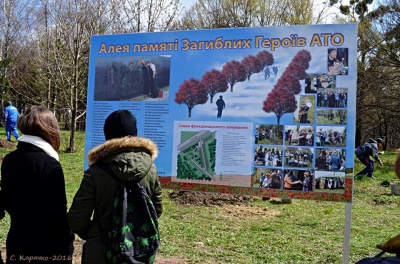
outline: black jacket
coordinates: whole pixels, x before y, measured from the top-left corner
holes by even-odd
[[[11,220],[11,226],[7,238],[7,261],[13,254],[18,260],[18,255],[31,256],[45,256],[52,257],[55,255],[65,256],[65,260],[71,254],[73,237],[70,230],[67,220],[67,203],[63,171],[59,162],[39,148],[29,143],[19,142],[16,150],[5,156],[1,168],[1,209],[9,213]],[[70,263],[67,261],[51,261],[49,260],[45,263]],[[20,263],[11,259],[10,263]],[[29,263],[44,263],[32,261]],[[23,261],[21,263],[28,263]]]

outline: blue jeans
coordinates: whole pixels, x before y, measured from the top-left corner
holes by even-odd
[[[373,173],[374,169],[374,163],[370,158],[368,155],[364,154],[358,154],[357,157],[363,165],[367,166],[360,172],[358,173],[363,175],[367,174],[367,176],[371,177]]]
[[[6,131],[7,140],[10,141],[11,139],[11,133],[17,139],[19,138],[19,134],[17,128],[17,120],[7,120],[6,125],[5,131]]]

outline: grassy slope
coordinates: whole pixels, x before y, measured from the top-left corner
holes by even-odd
[[[280,204],[279,199],[273,199],[267,202],[257,198],[246,207],[238,206],[182,206],[176,204],[167,197],[170,190],[164,190],[165,212],[160,220],[162,243],[158,258],[172,256],[184,259],[189,263],[342,263],[343,242],[344,238],[345,204],[341,203],[294,200],[292,204]],[[352,207],[352,218],[350,258],[350,264],[364,257],[376,255],[375,245],[400,232],[399,224],[400,218],[399,210],[400,198],[390,195],[390,188],[381,186],[384,180],[394,183],[399,183],[393,172],[393,166],[396,155],[394,151],[387,151],[383,157],[384,167],[377,166],[376,173],[377,179],[358,179],[355,183]],[[60,159],[65,172],[67,195],[69,206],[80,183],[83,171],[83,134],[79,134],[77,144],[80,148],[77,154],[60,153]],[[7,231],[9,227],[9,216],[0,222],[0,244],[4,247]],[[0,154],[5,154],[12,150],[0,148]],[[357,160],[356,172],[362,168]]]

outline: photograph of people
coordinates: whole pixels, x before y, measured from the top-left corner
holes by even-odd
[[[344,149],[316,149],[316,153],[315,168],[317,170],[340,171],[345,171],[346,167],[346,150]]]
[[[322,107],[322,108],[326,107],[333,108],[343,108],[347,107],[347,89],[343,89],[342,88],[338,89],[318,89],[317,94],[317,107]]]
[[[254,165],[257,166],[279,167],[282,166],[282,159],[281,161],[282,155],[282,149],[281,147],[261,146],[257,146],[255,147],[254,160]]]
[[[314,107],[315,97],[313,96],[306,96],[303,95],[299,96],[298,106],[299,106],[297,110],[294,113],[295,120],[293,121],[296,123],[313,123],[315,122],[314,117]]]
[[[345,172],[340,172],[334,171],[336,172],[324,171],[315,171],[315,179],[314,190],[317,192],[325,192],[342,193],[344,192],[345,184]]]
[[[329,76],[325,74],[324,74],[320,76],[320,87],[317,87],[318,89],[323,88],[325,89],[330,88],[336,88],[336,76]]]
[[[299,148],[289,147],[284,149],[284,166],[287,167],[295,167],[310,168],[313,166],[314,150],[315,149],[309,148]]]
[[[346,124],[347,122],[347,111],[345,110],[317,110],[317,123],[322,124]]]
[[[331,76],[328,76],[324,73],[318,73],[316,74],[308,74],[305,80],[305,88],[304,90],[306,94],[310,94],[317,93],[317,90],[320,89],[332,88],[336,88],[336,77],[335,75]]]
[[[171,56],[167,55],[165,56],[144,56],[105,57],[96,59],[94,90],[94,100],[99,101],[167,101],[169,96],[170,69]]]
[[[348,69],[347,65],[348,61],[347,62],[348,54],[348,49],[346,48],[329,48],[328,51],[327,65],[328,69],[327,75],[347,75]]]
[[[307,191],[312,191],[313,180],[314,176],[314,171],[312,170],[284,170],[283,174],[284,176],[284,189],[286,190]]]
[[[317,92],[317,88],[315,84],[313,84],[313,76],[307,75],[306,79],[305,80],[304,91],[306,94],[310,94],[315,93]]]
[[[317,147],[322,146],[339,146],[343,147],[346,146],[346,127],[344,126],[317,126],[316,129],[316,145]]]
[[[255,131],[255,144],[261,144],[278,145],[282,145],[283,139],[283,126],[279,125],[274,125],[260,124],[262,125],[257,125]]]
[[[313,131],[314,127],[310,126],[288,125],[289,126],[285,126],[285,145],[302,146],[313,146],[314,144],[314,135]]]
[[[281,169],[273,169],[259,168],[255,168],[254,171],[254,183],[256,187],[258,185],[260,189],[264,188],[281,189],[282,189],[283,175],[283,173]]]

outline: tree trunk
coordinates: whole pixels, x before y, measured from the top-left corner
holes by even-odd
[[[70,121],[71,119],[70,135],[69,146],[66,152],[73,153],[76,151],[75,148],[75,138],[77,122],[77,100],[74,100],[73,109],[72,107],[71,116],[72,114]]]
[[[277,124],[280,125],[280,123],[281,115],[276,115],[277,117]]]

